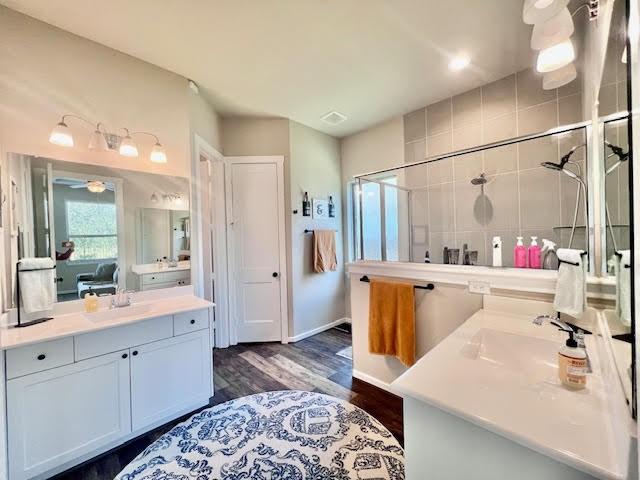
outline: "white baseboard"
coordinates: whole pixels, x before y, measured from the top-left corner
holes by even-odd
[[[348,319],[344,318],[341,318],[330,323],[316,328],[300,334],[289,338],[288,339],[289,342],[296,342],[317,334],[335,327],[336,326],[347,322]]]
[[[393,390],[392,386],[388,383],[378,379],[368,374],[361,372],[357,370],[353,369],[352,374],[353,377],[375,386],[391,393],[398,396],[398,393]]]

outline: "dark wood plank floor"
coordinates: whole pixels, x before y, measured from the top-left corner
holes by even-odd
[[[210,404],[215,405],[232,399],[265,391],[299,389],[329,394],[348,401],[371,414],[387,427],[399,441],[403,444],[402,399],[351,376],[352,363],[350,359],[335,354],[351,344],[351,336],[348,331],[333,329],[295,343],[284,345],[275,343],[245,344],[223,349],[214,349],[214,367],[215,395]],[[57,480],[111,480],[134,458],[151,443],[178,423],[188,418],[191,414],[161,427],[77,467],[54,477]]]

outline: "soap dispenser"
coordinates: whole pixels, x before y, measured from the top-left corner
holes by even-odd
[[[514,266],[518,268],[527,268],[527,250],[523,243],[523,237],[518,235],[517,239],[517,243],[514,249]]]
[[[498,236],[494,236],[492,240],[493,264],[494,267],[502,267],[502,239]]]
[[[543,244],[541,252],[542,252],[542,261],[543,269],[550,270],[559,270],[559,260],[556,251],[556,244],[550,240],[546,239],[542,239]]]
[[[539,246],[537,242],[537,237],[532,235],[531,239],[531,243],[528,250],[529,264],[529,268],[536,269],[541,269],[541,251]]]
[[[95,313],[98,309],[98,296],[94,293],[90,287],[88,293],[85,294],[84,298],[84,302],[85,312],[90,313]]]
[[[575,340],[573,331],[568,332],[569,338],[564,346],[558,351],[558,376],[562,384],[571,389],[576,390],[585,389],[587,381],[587,356],[585,350],[578,347],[578,342]]]

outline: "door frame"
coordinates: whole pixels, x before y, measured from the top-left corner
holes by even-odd
[[[192,281],[196,294],[215,303],[213,311],[213,326],[211,337],[211,347],[225,348],[229,346],[229,297],[228,293],[229,283],[227,268],[227,233],[225,185],[225,157],[198,134],[194,134],[194,159],[192,172],[190,214],[192,229]],[[205,177],[201,169],[205,162],[207,168]],[[194,238],[197,245],[193,244]]]
[[[288,343],[289,318],[288,311],[288,283],[285,217],[284,162],[284,156],[273,155],[275,156],[231,156],[225,158],[225,191],[227,226],[231,227],[233,222],[232,199],[231,166],[235,164],[242,164],[271,163],[276,165],[277,182],[279,254],[281,331],[281,343]],[[229,302],[230,314],[228,320],[229,344],[234,345],[238,344],[236,322],[232,322],[231,318],[238,318],[235,314],[237,295],[235,279],[231,281],[235,276],[235,247],[232,236],[232,229],[227,227],[227,237],[228,253],[227,257],[229,277]]]

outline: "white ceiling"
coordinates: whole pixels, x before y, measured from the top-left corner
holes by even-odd
[[[196,82],[222,115],[262,115],[286,117],[338,137],[356,132],[398,114],[403,114],[453,94],[462,92],[529,66],[532,60],[529,44],[531,28],[521,22],[522,0],[114,0],[0,0],[8,7],[192,79]],[[466,52],[472,59],[471,67],[461,72],[451,73],[447,67],[450,57],[459,52]],[[323,123],[319,118],[333,109],[346,115],[349,119],[336,127]]]

